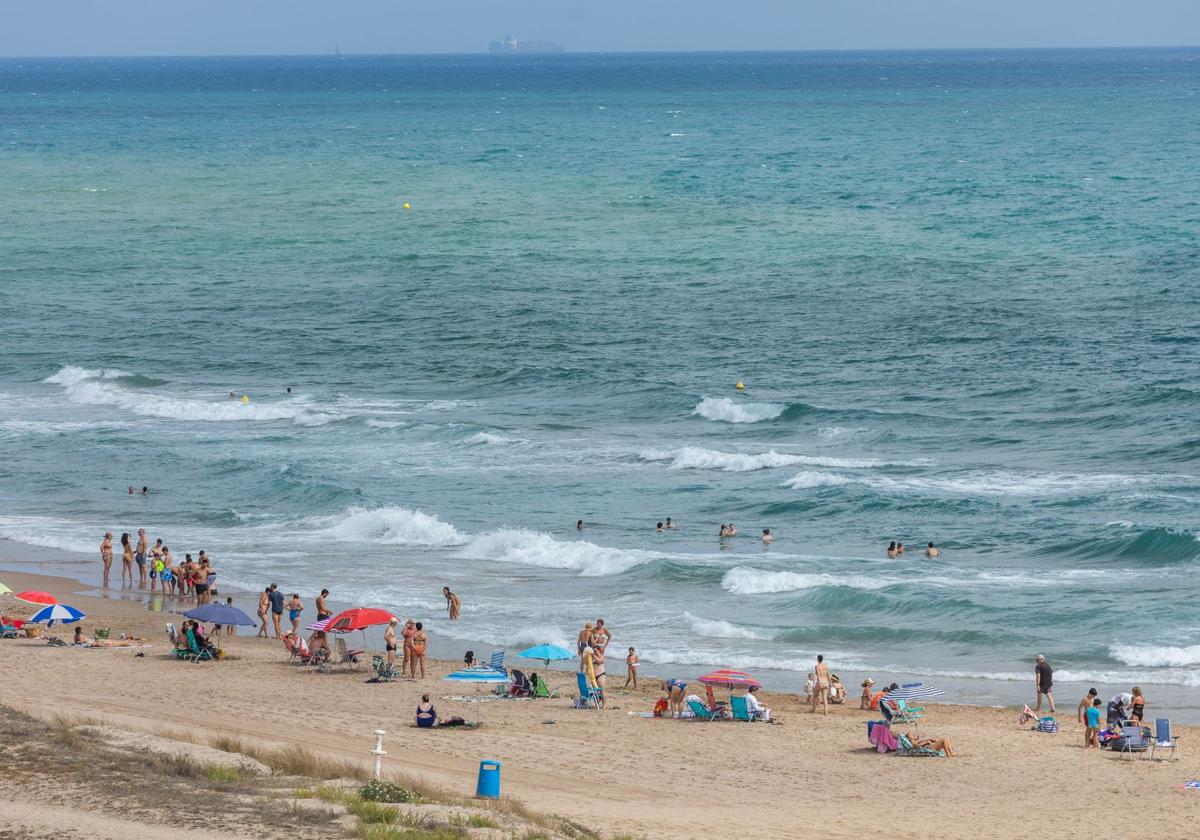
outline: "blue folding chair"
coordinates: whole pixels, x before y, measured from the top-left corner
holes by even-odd
[[[576,707],[583,708],[599,709],[599,701],[598,692],[590,686],[586,676],[583,672],[577,672],[577,683],[579,696]]]

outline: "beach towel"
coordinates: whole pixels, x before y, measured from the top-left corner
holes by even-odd
[[[869,739],[879,753],[886,753],[890,751],[896,751],[899,747],[899,742],[889,727],[885,726],[877,725],[870,729]]]

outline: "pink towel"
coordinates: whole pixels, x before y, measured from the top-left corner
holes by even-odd
[[[898,750],[899,744],[895,736],[888,727],[881,724],[872,727],[869,740],[876,748],[879,753],[884,753]]]

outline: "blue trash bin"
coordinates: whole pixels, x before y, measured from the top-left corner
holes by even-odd
[[[485,760],[480,763],[476,792],[476,798],[500,799],[501,786],[500,775],[500,762]]]

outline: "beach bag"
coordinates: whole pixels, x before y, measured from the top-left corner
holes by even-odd
[[[1048,733],[1057,733],[1059,730],[1059,726],[1055,718],[1047,716],[1040,719],[1037,725],[1037,731]]]
[[[666,717],[669,707],[669,702],[665,699],[659,699],[655,704],[653,712],[655,717]]]

